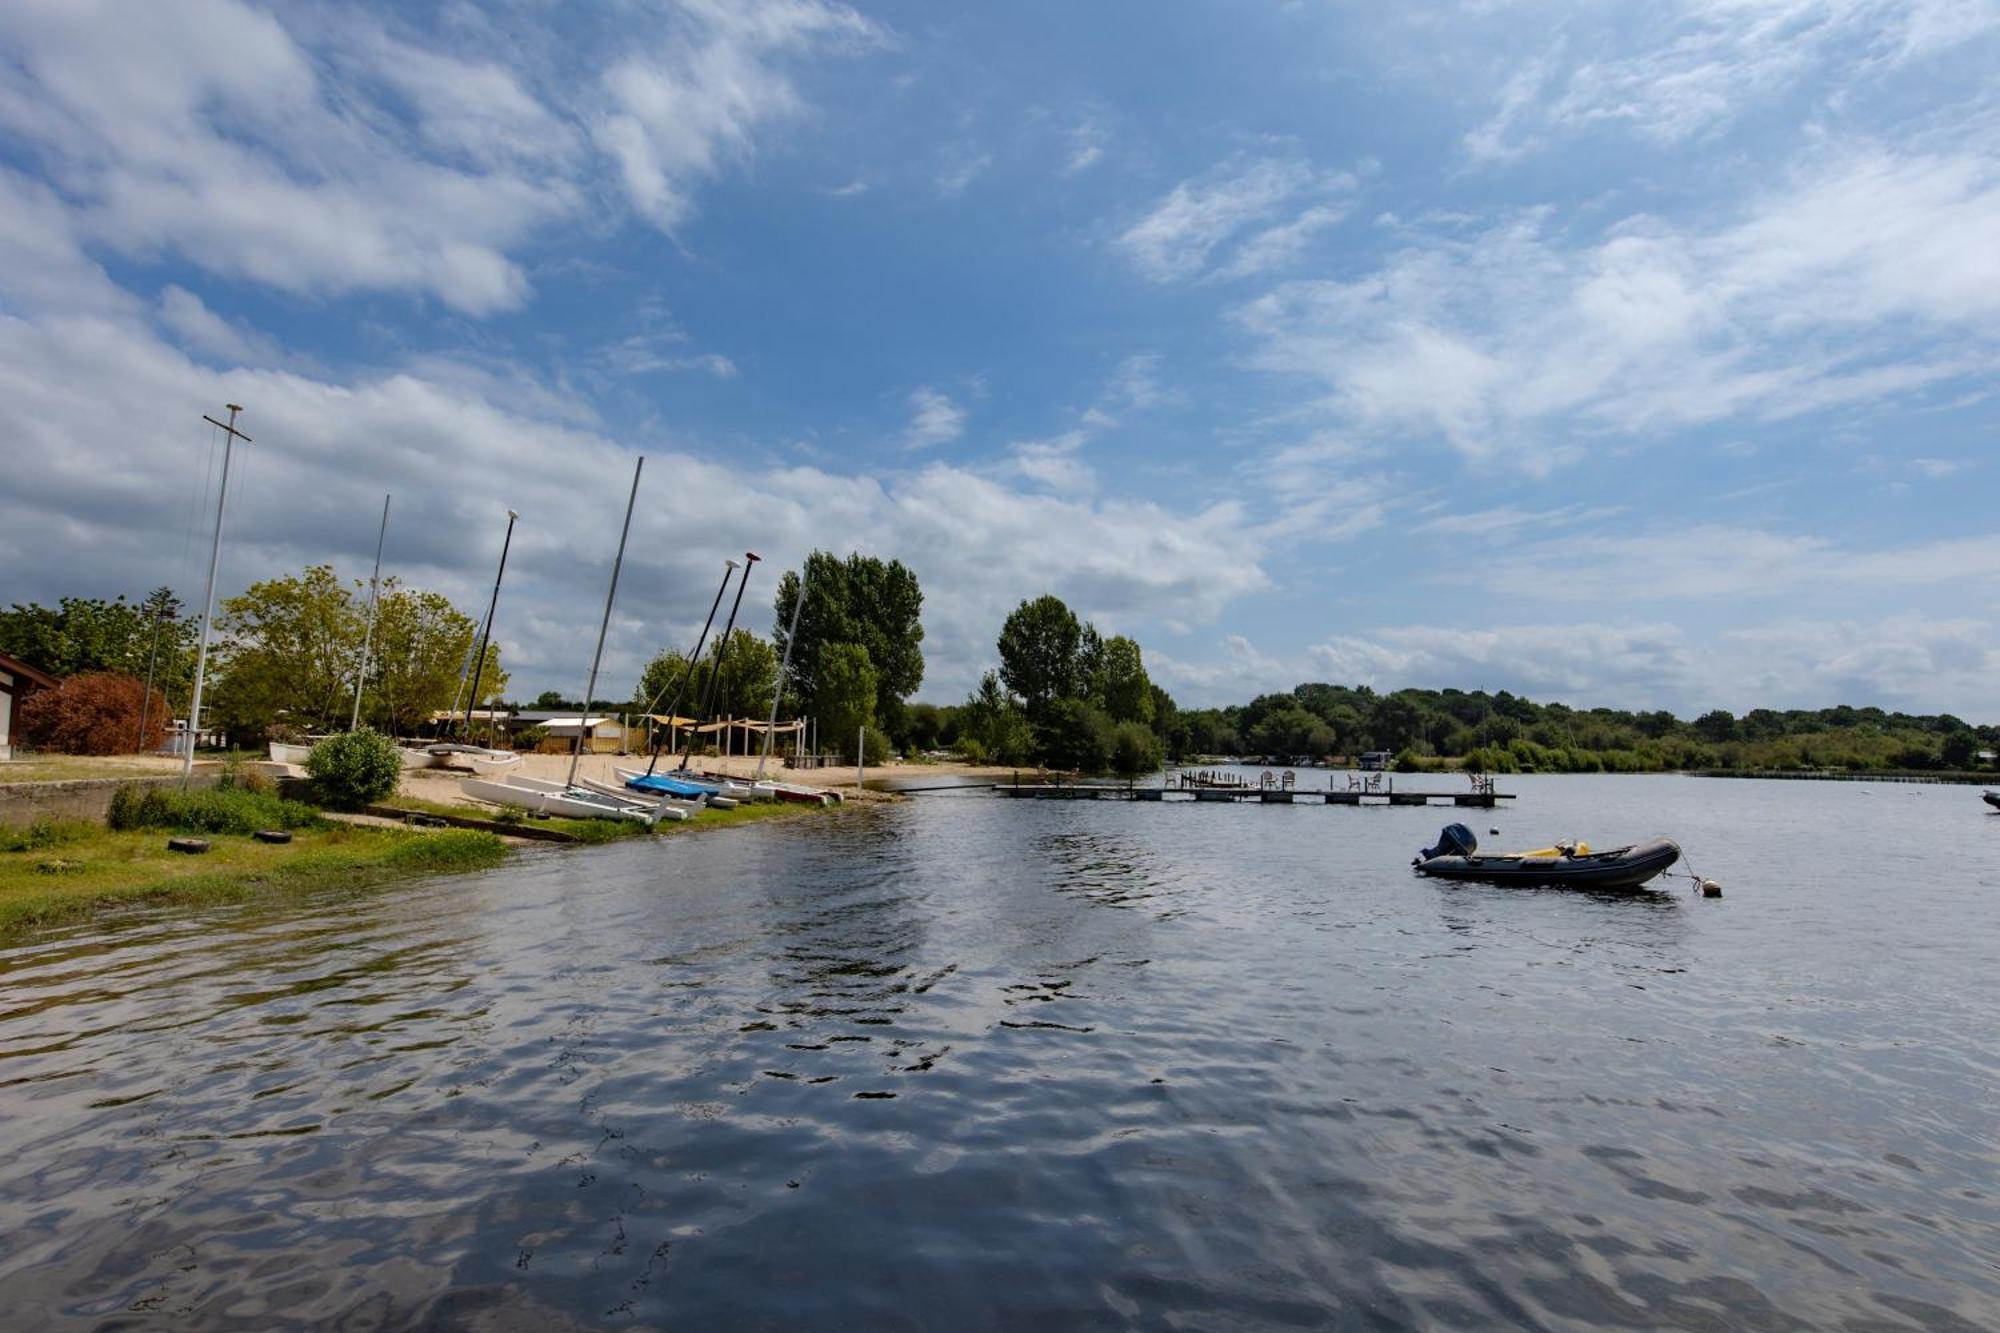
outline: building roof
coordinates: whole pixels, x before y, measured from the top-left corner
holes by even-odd
[[[18,678],[25,678],[42,687],[54,687],[59,683],[56,679],[29,664],[4,653],[0,653],[0,670]]]

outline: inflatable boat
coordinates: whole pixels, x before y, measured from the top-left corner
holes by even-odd
[[[1476,837],[1464,824],[1453,824],[1444,828],[1437,845],[1420,853],[1413,863],[1418,874],[1436,878],[1479,881],[1514,886],[1560,886],[1606,890],[1637,889],[1679,860],[1681,848],[1666,837],[1604,851],[1592,851],[1587,843],[1566,843],[1526,852],[1478,854]]]

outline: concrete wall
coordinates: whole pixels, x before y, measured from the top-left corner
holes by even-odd
[[[115,790],[129,782],[145,786],[178,786],[181,779],[177,776],[153,778],[100,779],[0,784],[0,826],[26,827],[40,820],[79,820],[103,822]],[[213,787],[220,775],[219,766],[208,766],[207,771],[197,768],[190,785],[200,788]]]

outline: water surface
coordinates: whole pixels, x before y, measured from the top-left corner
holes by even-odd
[[[1625,778],[1509,778],[1519,808],[1489,811],[1011,802],[974,794],[588,851],[530,853],[490,873],[243,909],[167,909],[17,941],[0,959],[0,1320],[38,1328],[565,1327],[1516,1327],[1966,1329],[2000,1323],[2000,1056],[2000,825],[1966,788]],[[1727,895],[1610,897],[1417,882],[1407,860],[1455,816],[1495,846],[1672,835]]]

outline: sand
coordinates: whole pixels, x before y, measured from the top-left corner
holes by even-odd
[[[1017,769],[940,762],[868,765],[865,777],[869,783],[891,778],[914,780],[933,778],[941,782],[960,777],[1011,778]],[[459,781],[468,776],[479,776],[468,767],[411,770],[404,774],[401,791],[409,797],[437,802],[488,807],[460,792]],[[850,800],[894,800],[892,794],[871,790],[856,791],[856,771],[852,766],[805,770],[783,768],[774,763],[766,768],[766,775],[777,780],[839,791]],[[510,772],[554,782],[567,779],[572,759],[568,754],[523,754],[518,764],[483,776],[498,778]],[[578,761],[578,776],[609,783],[617,783],[616,768],[645,768],[645,755],[585,754]],[[753,775],[757,766],[755,756],[693,760],[692,767],[746,777]],[[673,756],[662,755],[657,770],[666,771],[678,763]]]

